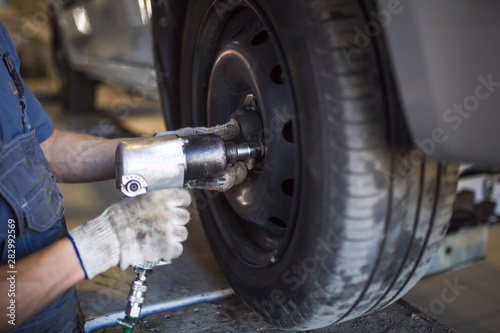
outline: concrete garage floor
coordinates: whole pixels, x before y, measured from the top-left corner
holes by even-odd
[[[185,253],[171,265],[157,268],[149,281],[150,291],[147,296],[144,312],[161,312],[144,317],[137,332],[164,332],[168,331],[185,332],[211,331],[252,332],[257,331],[278,332],[262,323],[233,294],[209,250],[196,210],[192,208],[192,220],[189,225],[190,236],[185,245]],[[448,332],[452,330],[434,321],[432,315],[458,332],[500,332],[500,230],[497,226],[490,234],[489,258],[485,261],[461,270],[425,280],[416,285],[404,299],[423,311],[418,310],[401,301],[383,310],[357,320],[323,329],[317,332]],[[58,128],[74,130],[97,135],[118,137],[136,135],[149,135],[164,129],[158,103],[153,101],[134,98],[110,86],[100,88],[98,95],[98,107],[100,111],[93,114],[77,115],[63,115],[53,92],[56,87],[53,82],[27,81],[52,117]],[[118,269],[112,269],[92,281],[85,281],[78,285],[83,310],[87,317],[86,327],[90,329],[123,314],[129,285],[135,275],[131,269],[122,272]],[[92,184],[59,185],[66,198],[66,218],[70,228],[96,217],[109,205],[120,200],[121,195],[115,188],[114,180]],[[467,286],[457,298],[442,309],[436,306],[446,282],[455,280]],[[97,332],[121,332],[119,326],[97,329]],[[216,301],[188,305],[200,299]]]

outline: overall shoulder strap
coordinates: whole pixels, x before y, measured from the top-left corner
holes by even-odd
[[[0,43],[0,57],[3,61],[15,85],[17,94],[22,111],[22,119],[24,128],[24,132],[27,133],[32,130],[28,115],[26,111],[27,107],[26,98],[24,95],[24,87],[20,76],[16,69],[15,59],[10,53],[5,51]]]

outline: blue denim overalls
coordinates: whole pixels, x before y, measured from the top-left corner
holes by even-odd
[[[16,217],[15,221],[16,229],[15,256],[17,261],[29,254],[37,251],[65,236],[67,232],[63,214],[63,198],[50,171],[46,160],[35,136],[35,129],[31,126],[26,109],[27,109],[23,86],[16,70],[14,58],[0,45],[0,66],[6,66],[10,77],[4,77],[4,74],[0,75],[0,80],[6,80],[13,81],[15,87],[11,87],[13,93],[18,95],[22,113],[22,120],[24,132],[7,143],[0,142],[0,195],[12,208]],[[13,332],[80,332],[78,319],[76,291],[74,287],[66,291],[38,313],[20,326],[13,326]],[[0,244],[5,244],[1,250],[1,262],[4,266],[7,262],[7,252],[5,239],[0,239]],[[1,224],[8,221],[0,221]]]

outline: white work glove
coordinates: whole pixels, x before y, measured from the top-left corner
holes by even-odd
[[[228,141],[233,139],[237,137],[240,133],[240,129],[239,125],[237,121],[232,119],[227,123],[222,125],[218,125],[213,127],[198,127],[192,128],[188,127],[173,131],[159,132],[153,136],[176,135],[182,137],[194,135],[205,134],[216,134],[220,136],[224,141]]]
[[[233,166],[228,167],[226,171],[221,176],[217,178],[192,181],[187,184],[187,188],[193,188],[207,190],[212,190],[221,192],[225,192],[234,186],[241,183],[246,179],[248,170],[252,169],[248,166],[253,164],[256,160],[252,159],[244,162],[238,162]],[[155,134],[155,136],[176,135],[180,137],[203,134],[216,134],[226,141],[232,140],[238,136],[240,132],[240,128],[238,123],[235,119],[231,119],[228,123],[211,127],[207,127],[183,128],[175,131],[159,132]]]
[[[111,206],[99,217],[71,230],[68,235],[72,241],[88,280],[118,264],[122,271],[128,267],[148,262],[166,261],[179,257],[183,250],[182,241],[186,240],[188,233],[185,226],[190,219],[190,215],[186,208],[191,202],[191,197],[187,189],[169,189],[154,191],[132,198],[124,198],[118,203]]]

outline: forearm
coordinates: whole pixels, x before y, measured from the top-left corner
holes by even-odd
[[[66,131],[54,130],[53,135],[41,144],[42,149],[46,157],[50,167],[59,182],[73,183],[80,182],[87,182],[111,179],[114,177],[114,159],[116,146],[123,139],[106,139],[78,133]]]
[[[5,331],[14,327],[6,321],[9,320],[6,312],[11,300],[15,300],[15,324],[18,326],[39,311],[59,295],[86,277],[73,246],[71,242],[68,238],[64,238],[48,247],[31,255],[17,262],[15,268],[16,273],[12,274],[7,272],[13,271],[6,266],[0,266],[0,285],[1,293],[0,302],[1,312],[0,331]],[[9,293],[10,284],[9,277],[14,277],[15,281],[15,290]]]

